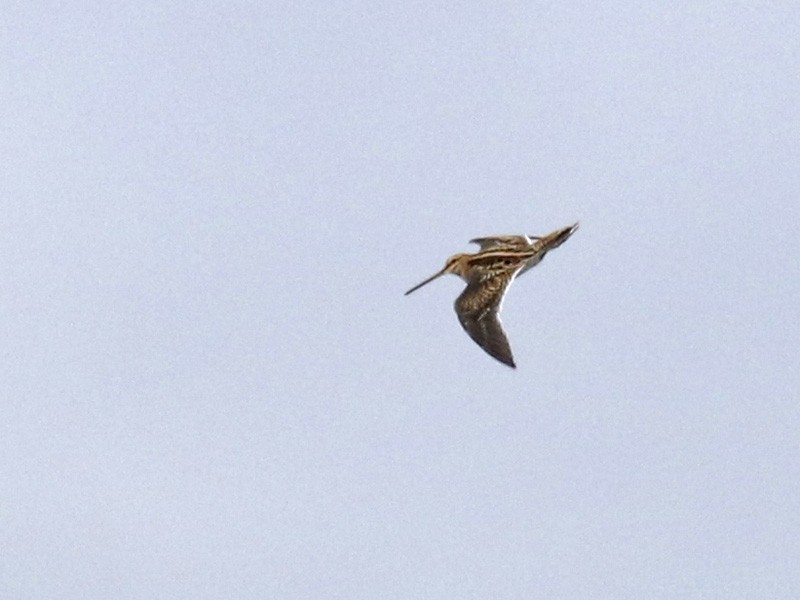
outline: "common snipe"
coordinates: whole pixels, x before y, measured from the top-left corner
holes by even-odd
[[[503,298],[511,282],[517,277],[538,264],[549,251],[560,246],[578,229],[578,222],[571,226],[561,229],[542,237],[521,235],[477,238],[469,241],[480,246],[479,252],[472,254],[457,254],[449,258],[442,270],[407,291],[407,295],[444,274],[451,273],[459,275],[468,285],[455,301],[455,310],[462,326],[472,339],[492,357],[515,369],[515,365],[510,346],[499,317]]]

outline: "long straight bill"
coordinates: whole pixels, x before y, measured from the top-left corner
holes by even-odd
[[[408,295],[415,291],[421,287],[434,280],[446,272],[446,268],[430,277],[408,290],[404,295]]]

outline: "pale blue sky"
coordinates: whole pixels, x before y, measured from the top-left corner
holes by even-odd
[[[800,12],[793,2],[477,3],[441,8],[426,3],[175,2],[165,3],[11,3],[0,17],[3,215],[0,219],[0,300],[3,358],[0,364],[1,595],[5,599],[299,598],[686,599],[800,598],[800,237]],[[581,230],[511,288],[502,313],[519,368],[513,372],[485,355],[461,330],[451,306],[463,283],[449,276],[407,298],[402,294],[479,235],[548,232],[580,219]]]

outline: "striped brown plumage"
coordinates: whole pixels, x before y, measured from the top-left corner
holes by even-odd
[[[462,326],[471,338],[486,352],[499,361],[513,368],[515,364],[510,346],[499,317],[503,298],[510,284],[515,278],[539,263],[549,251],[563,244],[578,228],[578,223],[542,237],[528,236],[503,236],[476,238],[470,242],[479,244],[481,250],[475,254],[457,254],[449,258],[442,270],[407,291],[407,295],[445,273],[455,273],[467,282],[467,286],[455,301],[455,310]]]

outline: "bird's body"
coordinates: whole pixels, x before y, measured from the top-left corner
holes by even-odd
[[[499,318],[502,300],[511,282],[517,277],[539,263],[549,251],[564,243],[578,227],[577,223],[543,237],[527,236],[504,236],[477,238],[470,241],[479,244],[481,250],[474,254],[457,254],[448,259],[445,266],[441,271],[407,291],[407,295],[443,274],[452,273],[461,277],[468,285],[455,301],[455,310],[462,326],[474,341],[493,357],[511,367],[515,367],[511,349]]]

